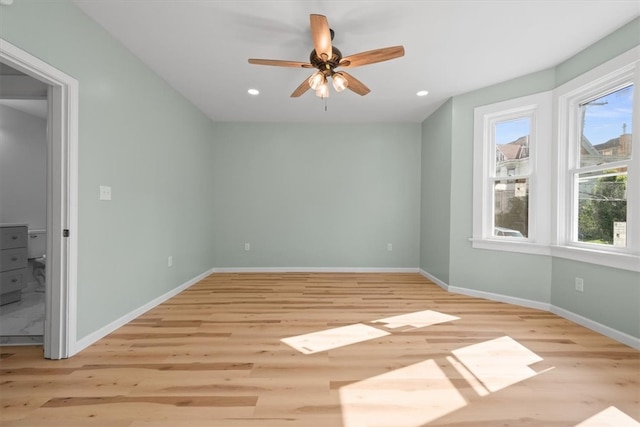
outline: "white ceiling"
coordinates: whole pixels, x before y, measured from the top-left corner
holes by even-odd
[[[256,0],[252,1],[184,0],[74,0],[77,5],[214,121],[287,122],[421,122],[449,97],[554,66],[640,15],[640,0],[423,0],[399,1]],[[310,13],[325,14],[335,34],[333,43],[345,56],[363,51],[402,44],[407,54],[402,58],[348,70],[369,87],[372,93],[362,97],[350,91],[332,93],[326,104],[311,91],[299,98],[289,98],[290,93],[312,72],[306,69],[272,67],[247,64],[247,58],[281,59],[307,62],[312,48],[309,30]],[[256,97],[246,94],[249,88],[258,88],[261,94]],[[427,97],[417,97],[416,92],[423,89],[430,91]]]

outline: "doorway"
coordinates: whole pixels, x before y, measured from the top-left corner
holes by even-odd
[[[43,340],[44,357],[51,359],[68,358],[76,352],[76,291],[77,269],[77,186],[78,159],[77,154],[78,82],[70,76],[5,40],[0,38],[0,62],[48,86],[47,102],[46,161],[46,236],[45,305]]]
[[[43,345],[45,312],[46,272],[47,152],[47,107],[48,85],[43,83],[0,62],[0,131],[2,135],[0,146],[0,223],[2,235],[0,239],[1,260],[0,273],[0,345]],[[18,261],[12,263],[9,255],[18,257]]]

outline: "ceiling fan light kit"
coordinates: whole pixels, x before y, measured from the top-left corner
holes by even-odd
[[[310,88],[314,90],[318,90],[326,81],[326,77],[321,71],[317,71],[308,79]]]
[[[316,91],[316,95],[321,98],[328,98],[329,96],[329,86],[327,82],[325,81]]]
[[[348,87],[348,81],[344,75],[340,72],[335,72],[332,76],[332,83],[334,88],[338,93],[341,92]]]
[[[248,59],[249,64],[304,68],[317,68],[315,72],[294,90],[290,97],[299,97],[309,89],[313,89],[318,97],[325,98],[329,97],[329,86],[328,81],[331,77],[333,87],[337,92],[341,92],[347,88],[362,96],[370,92],[370,89],[354,77],[343,71],[335,71],[336,67],[351,68],[389,60],[404,56],[404,46],[396,46],[363,52],[348,56],[343,58],[342,53],[332,43],[334,32],[329,27],[327,19],[324,15],[311,14],[310,19],[311,34],[314,48],[311,52],[309,63],[294,61],[262,59]]]

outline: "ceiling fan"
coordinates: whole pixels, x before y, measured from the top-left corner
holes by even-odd
[[[327,19],[324,15],[310,14],[310,21],[311,32],[314,48],[311,52],[309,63],[283,60],[257,59],[248,59],[249,64],[316,69],[318,70],[305,80],[292,92],[291,97],[299,97],[310,89],[315,90],[317,96],[324,98],[329,97],[329,87],[328,80],[331,79],[334,88],[338,93],[347,88],[362,96],[370,92],[369,88],[353,76],[344,71],[335,71],[337,67],[352,68],[389,60],[404,56],[404,46],[396,46],[372,50],[343,57],[341,52],[332,43],[334,31],[329,28]]]

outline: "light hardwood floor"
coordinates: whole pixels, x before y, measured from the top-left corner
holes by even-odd
[[[41,347],[1,347],[0,420],[1,426],[226,427],[335,427],[512,426],[597,426],[595,414],[619,427],[623,419],[640,421],[640,352],[547,312],[448,293],[418,274],[214,274],[69,359],[58,361],[43,360]]]

